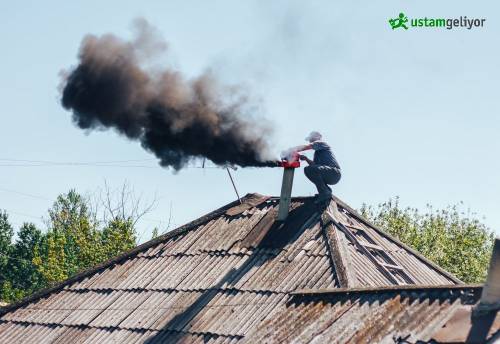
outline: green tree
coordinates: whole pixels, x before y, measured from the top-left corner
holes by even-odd
[[[159,231],[158,227],[154,227],[153,232],[152,230],[152,235],[151,239],[156,239],[159,235]]]
[[[50,220],[49,230],[48,234],[52,241],[52,248],[58,250],[58,244],[63,244],[64,254],[64,262],[59,263],[64,265],[67,275],[71,275],[83,269],[93,265],[102,258],[98,251],[99,247],[99,235],[97,227],[97,223],[90,211],[89,201],[74,190],[71,190],[66,194],[59,195],[49,212]]]
[[[437,210],[428,205],[425,213],[410,207],[404,208],[399,203],[399,198],[396,197],[375,207],[368,206],[364,204],[361,209],[362,215],[372,222],[400,240],[420,252],[426,257],[465,282],[472,283],[484,282],[486,275],[494,237],[493,233],[471,213],[460,211],[460,205],[450,206],[444,209]]]
[[[71,276],[68,272],[69,268],[66,252],[67,241],[65,236],[63,233],[51,232],[44,238],[41,250],[35,250],[33,261],[39,272],[48,284],[61,281]],[[71,270],[74,271],[73,266]]]
[[[3,275],[8,262],[8,258],[11,252],[12,248],[12,244],[13,230],[12,226],[9,222],[8,218],[8,214],[4,211],[0,211],[0,268]],[[4,278],[1,275],[0,278]]]
[[[13,230],[12,226],[9,222],[8,218],[8,214],[4,211],[0,211],[0,285],[1,289],[0,292],[2,299],[7,300],[12,298],[12,286],[9,280],[8,268],[9,258],[11,254],[12,250],[12,244]]]
[[[0,297],[2,301],[13,302],[42,288],[64,280],[79,272],[102,262],[136,246],[137,242],[135,225],[140,218],[150,210],[155,201],[143,209],[139,199],[135,198],[132,189],[126,184],[115,194],[106,186],[106,192],[100,203],[93,203],[74,190],[59,195],[49,211],[48,227],[45,233],[32,224],[26,223],[19,229],[16,242],[12,245],[13,231],[5,211],[0,212]],[[102,221],[97,221],[97,215],[100,206],[103,214]]]
[[[135,230],[133,226],[132,219],[125,219],[115,218],[109,222],[102,232],[102,245],[105,257],[108,259],[117,255],[136,246],[136,239]]]
[[[101,237],[97,222],[90,210],[89,201],[74,190],[70,190],[67,194],[59,195],[49,212],[49,228],[40,248],[36,250],[33,261],[41,275],[49,284],[60,281],[82,270],[99,263],[103,260]]]
[[[50,219],[48,231],[39,248],[35,253],[33,261],[45,281],[49,284],[63,280],[83,270],[96,265],[104,261],[136,246],[136,238],[133,217],[128,215],[123,211],[108,221],[104,220],[104,228],[99,228],[100,223],[96,219],[89,200],[72,189],[69,193],[59,196],[49,212]]]
[[[24,223],[19,230],[17,234],[17,239],[15,243],[12,247],[8,264],[8,268],[7,275],[11,285],[14,300],[21,297],[45,286],[45,280],[36,267],[33,262],[35,252],[41,248],[43,234],[34,224],[28,223]]]

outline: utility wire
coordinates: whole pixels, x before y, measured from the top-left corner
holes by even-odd
[[[0,158],[0,161],[19,162],[33,163],[56,164],[110,164],[121,163],[136,162],[153,161],[157,159],[144,159],[124,160],[108,161],[74,162],[68,162],[41,160],[36,160],[18,159],[14,159]]]
[[[161,166],[157,165],[129,165],[124,163],[136,162],[157,161],[157,159],[143,159],[127,160],[105,161],[92,161],[88,162],[70,161],[33,160],[25,159],[16,159],[0,158],[0,167],[41,167],[64,166],[87,166],[108,167],[131,168],[157,168]],[[216,165],[208,166],[203,158],[201,166],[186,166],[182,168],[194,168],[203,169],[207,168],[218,169],[225,169],[227,166],[220,166]]]
[[[12,210],[1,208],[4,210],[8,213],[10,213],[18,215],[23,216],[40,220],[42,217],[43,216],[38,216],[27,214],[22,212],[10,211]]]
[[[131,162],[150,161],[154,161],[157,159],[145,159],[125,160],[105,161],[83,162],[70,162],[43,160],[16,159],[0,158],[0,167],[50,167],[73,166],[109,167],[128,168],[143,168],[156,169],[160,166],[134,165],[117,165],[117,163],[121,164]],[[233,187],[238,199],[241,204],[241,200],[232,176],[227,166],[207,166],[205,157],[201,166],[187,166],[183,168],[208,169],[226,169],[231,181]],[[52,199],[45,197],[9,189],[4,188],[0,188],[0,191],[18,194],[24,196],[43,200],[52,201]],[[42,216],[36,216],[20,212],[8,211],[10,213],[32,218],[38,219]],[[165,222],[162,220],[144,218],[143,220],[150,222]],[[14,162],[12,163],[2,163],[4,162]]]
[[[50,201],[54,201],[55,200],[47,197],[46,197],[22,192],[14,190],[2,188],[0,188],[0,191],[12,193],[20,195],[27,197],[44,200]],[[147,217],[144,217],[140,219],[149,222],[156,222],[160,223],[162,222],[166,222],[168,221],[164,220],[155,219]],[[42,218],[40,217],[35,217],[37,216],[11,211],[6,209],[6,212],[34,218]]]
[[[15,164],[4,164],[0,163],[0,167],[74,167],[107,167],[130,168],[138,168],[157,169],[162,166],[156,165],[158,166],[138,165],[125,165],[103,164],[79,163],[68,163],[48,164],[44,164],[40,163],[36,164],[21,164],[23,163]],[[186,166],[185,168],[192,168],[203,169],[207,168],[214,169],[226,168],[222,166],[221,167],[217,166],[204,166],[206,167],[198,166]]]
[[[70,163],[66,164],[0,164],[0,167],[66,167],[70,166],[85,167],[109,167],[130,168],[157,168],[156,166],[136,165],[114,165],[108,164],[110,165],[100,164],[75,164]]]
[[[127,160],[105,161],[92,161],[88,162],[68,161],[60,161],[40,160],[18,159],[14,159],[0,158],[0,167],[34,167],[57,166],[98,166],[131,167],[156,168],[155,166],[139,165],[123,165],[124,163],[139,162],[153,161],[156,159],[141,159]]]
[[[40,196],[31,194],[17,191],[8,189],[0,188],[0,191],[5,192],[12,193],[20,195],[37,199],[52,201],[53,200],[42,196]]]

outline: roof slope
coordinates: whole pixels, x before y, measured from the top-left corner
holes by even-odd
[[[0,320],[0,342],[26,342],[47,343],[120,341],[125,342],[177,342],[236,342],[241,340],[271,313],[286,306],[293,292],[299,290],[319,290],[343,287],[366,287],[408,284],[443,285],[461,282],[364,220],[340,200],[334,199],[326,210],[317,208],[310,198],[293,198],[290,215],[284,223],[275,222],[279,198],[248,194],[241,205],[234,202],[210,214],[99,266],[76,276],[58,286],[42,292],[4,310]]]

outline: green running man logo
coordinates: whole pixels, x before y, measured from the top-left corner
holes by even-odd
[[[408,19],[403,12],[401,12],[398,18],[390,19],[389,18],[389,23],[391,26],[391,27],[393,30],[401,27],[405,29],[406,30],[408,30],[408,28],[405,23],[409,22],[408,21]]]

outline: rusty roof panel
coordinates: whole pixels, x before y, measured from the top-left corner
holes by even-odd
[[[401,341],[408,343],[431,340],[447,321],[458,311],[476,303],[479,299],[480,288],[464,288],[459,289],[421,290],[382,290],[360,294],[353,292],[304,296],[299,295],[269,315],[248,334],[243,342],[255,342],[264,341],[268,343],[287,342],[312,342],[361,343],[375,343]],[[500,320],[489,329],[489,337],[500,331]]]

